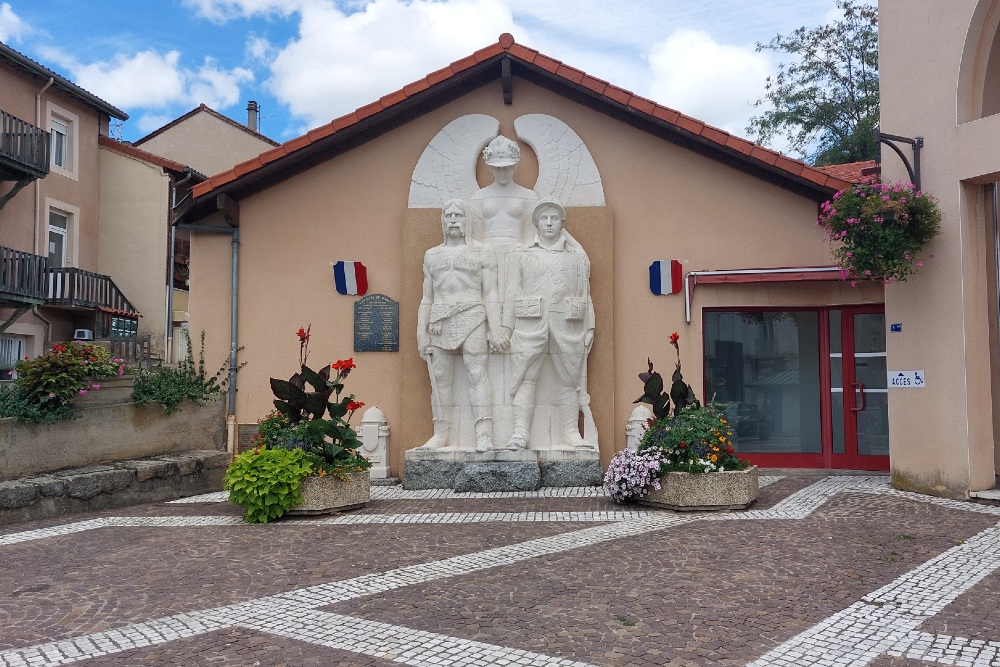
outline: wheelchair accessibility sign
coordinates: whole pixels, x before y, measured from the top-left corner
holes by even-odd
[[[916,370],[914,371],[888,371],[887,376],[887,384],[889,388],[923,388],[925,384],[925,375],[923,370]]]

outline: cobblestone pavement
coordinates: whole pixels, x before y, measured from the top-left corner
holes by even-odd
[[[762,478],[761,496],[752,510],[726,513],[679,513],[613,504],[596,489],[555,489],[513,494],[408,493],[397,487],[374,487],[371,505],[356,512],[248,527],[222,494],[3,527],[0,532],[0,666],[94,665],[341,666],[581,667],[630,665],[788,667],[915,667],[929,665],[1000,665],[1000,508],[897,492],[880,476]]]

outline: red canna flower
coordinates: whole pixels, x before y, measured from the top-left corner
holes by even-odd
[[[359,402],[352,400],[350,400],[347,406],[348,411],[354,412],[365,405],[364,402]]]
[[[669,342],[673,347],[678,348],[679,335],[676,331],[669,335]]]

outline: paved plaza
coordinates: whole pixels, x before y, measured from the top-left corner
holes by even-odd
[[[589,665],[912,667],[924,665],[1000,665],[1000,508],[893,491],[885,476],[811,476],[763,477],[760,498],[752,510],[718,514],[673,512],[612,504],[599,489],[545,489],[534,493],[474,494],[375,487],[369,507],[342,515],[285,520],[266,526],[243,525],[240,510],[219,494],[0,528],[0,665],[236,666],[360,665],[582,667]]]

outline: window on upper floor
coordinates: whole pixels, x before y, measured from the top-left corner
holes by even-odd
[[[68,261],[72,256],[70,247],[73,240],[71,236],[73,215],[68,212],[50,207],[48,215],[48,267],[53,268],[61,268],[69,265]]]
[[[75,179],[77,171],[77,155],[79,142],[78,133],[78,116],[50,103],[48,109],[48,127],[51,134],[51,166],[53,171]]]

